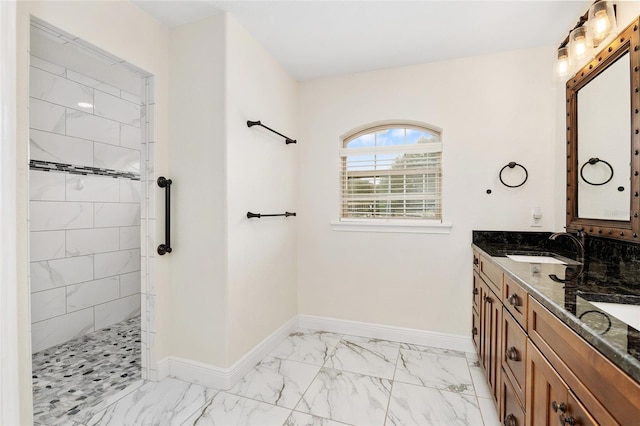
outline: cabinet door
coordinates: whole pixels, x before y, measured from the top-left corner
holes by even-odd
[[[527,425],[532,426],[544,426],[551,425],[564,426],[564,416],[567,410],[568,402],[568,389],[566,385],[547,361],[534,345],[528,342],[527,355],[527,386],[526,403]]]
[[[584,426],[598,426],[600,423],[595,420],[588,412],[584,406],[578,401],[573,392],[569,391],[568,394],[568,409],[564,416],[565,425]],[[614,424],[613,422],[608,424]]]
[[[484,293],[481,323],[482,327],[481,333],[481,337],[483,349],[483,364],[494,399],[498,402],[500,400],[501,356],[501,332],[502,314],[503,308],[500,299],[491,291],[487,285],[483,282]]]
[[[525,426],[525,414],[519,400],[516,396],[515,392],[510,380],[503,369],[502,376],[501,403],[499,404],[500,408],[500,418],[505,426]]]

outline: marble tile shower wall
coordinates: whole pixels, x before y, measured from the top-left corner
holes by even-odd
[[[56,170],[30,170],[30,269],[32,328],[32,349],[36,352],[141,313],[141,278],[147,279],[147,261],[141,269],[141,235],[147,236],[148,219],[140,206],[146,206],[144,179],[140,180],[140,163],[146,159],[147,144],[141,144],[149,130],[143,103],[140,97],[36,57],[32,55],[30,73],[30,157],[32,161],[106,169],[136,175],[136,179],[89,174],[85,175]]]

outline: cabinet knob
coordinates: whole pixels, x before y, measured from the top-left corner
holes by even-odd
[[[503,423],[504,426],[517,426],[517,420],[514,414],[507,414],[509,415],[505,416]]]
[[[519,298],[517,294],[515,292],[508,297],[508,302],[513,306],[519,306]]]
[[[515,361],[519,361],[518,353],[515,347],[513,346],[509,348],[508,348],[506,352],[506,356],[508,360]]]
[[[552,400],[551,406],[554,412],[558,412],[558,410],[562,413],[566,412],[567,407],[566,406],[564,402],[562,402],[559,404],[554,400],[553,402]]]
[[[492,303],[492,301],[491,297],[487,296],[484,297],[484,302],[487,303]]]
[[[477,327],[473,327],[472,332],[473,335],[477,335],[478,334],[478,330]]]
[[[478,295],[479,291],[479,290],[476,286],[473,290],[473,295]]]
[[[563,423],[567,424],[572,426],[576,424],[575,420],[572,416],[564,417],[563,415]]]
[[[473,260],[473,264],[476,265],[480,264],[479,263],[479,261],[478,257],[474,256]]]

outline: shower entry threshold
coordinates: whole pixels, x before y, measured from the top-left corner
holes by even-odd
[[[92,415],[143,384],[141,373],[141,344],[140,317],[138,316],[36,353],[32,357],[34,424],[41,425],[82,424],[90,419]]]

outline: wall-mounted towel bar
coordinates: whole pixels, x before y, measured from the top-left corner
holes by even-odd
[[[271,217],[275,217],[282,216],[287,217],[292,216],[296,216],[298,215],[294,212],[286,212],[282,214],[263,214],[257,213],[247,212],[247,218],[254,218]]]
[[[165,244],[160,244],[157,249],[158,254],[162,255],[173,252],[170,243],[170,187],[173,181],[162,176],[157,179],[157,183],[161,188],[165,188],[165,240]]]
[[[260,126],[284,138],[285,138],[285,143],[287,144],[291,144],[291,143],[295,144],[298,142],[264,125],[259,120],[257,121],[247,121],[247,125],[249,128],[256,125]]]

